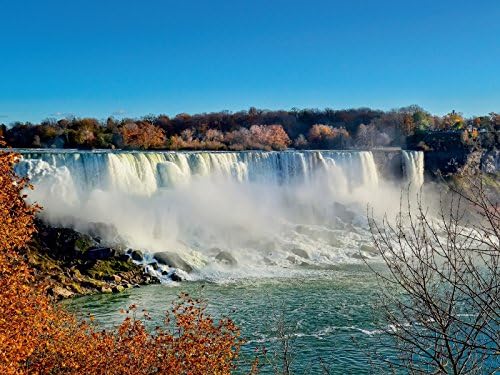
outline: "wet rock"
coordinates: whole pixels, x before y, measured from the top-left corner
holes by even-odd
[[[117,285],[113,287],[112,290],[113,293],[119,293],[124,291],[125,289],[125,287],[121,285]]]
[[[115,249],[115,257],[119,260],[123,262],[125,262],[129,261],[130,257],[130,256],[124,253],[118,253],[118,255]]]
[[[71,291],[63,287],[59,286],[54,286],[51,290],[52,295],[56,298],[59,299],[69,298],[73,296],[74,296],[74,292]]]
[[[215,258],[216,260],[220,262],[228,265],[235,266],[237,263],[237,261],[229,252],[225,251],[221,251]]]
[[[69,288],[76,294],[82,295],[87,294],[87,291],[80,283],[74,282],[68,285]]]
[[[88,249],[85,253],[85,258],[91,260],[104,260],[112,258],[115,254],[114,250],[108,247],[93,247]]]
[[[130,257],[135,261],[139,262],[143,261],[144,257],[143,253],[141,251],[137,250],[131,250],[130,253]]]
[[[179,275],[177,273],[173,272],[170,276],[170,278],[172,281],[179,282],[183,281],[183,278]]]
[[[153,270],[157,271],[159,268],[159,266],[157,262],[153,262],[146,264],[151,267]]]
[[[306,259],[310,259],[309,254],[304,250],[299,248],[295,248],[291,250],[292,253],[302,258]]]
[[[191,272],[193,269],[188,263],[181,258],[178,254],[169,252],[158,252],[153,255],[157,262],[161,264],[166,265],[173,268],[177,268],[181,269],[186,272]]]
[[[97,246],[98,245],[89,235],[83,234],[78,233],[78,237],[75,239],[74,246],[74,251],[78,253],[84,253],[88,251],[90,249]]]
[[[85,287],[92,290],[101,290],[102,288],[107,286],[108,285],[104,282],[100,280],[97,280],[89,278],[82,281],[81,285]]]
[[[114,247],[100,247],[92,237],[77,232],[72,229],[51,227],[37,219],[36,224],[38,231],[34,236],[29,246],[26,250],[26,258],[35,271],[34,275],[38,279],[48,282],[50,292],[58,299],[69,298],[79,295],[87,295],[97,293],[112,293],[114,286],[120,286],[115,292],[132,284],[143,284],[159,283],[159,278],[144,274],[143,266],[134,263],[124,250],[118,250]]]

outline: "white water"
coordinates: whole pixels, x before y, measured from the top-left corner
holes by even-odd
[[[424,182],[424,156],[423,152],[417,151],[407,151],[403,150],[402,152],[403,162],[405,173],[408,180],[410,184],[411,189],[418,190],[421,188]]]
[[[370,257],[370,237],[366,227],[366,208],[368,203],[377,212],[383,213],[397,208],[399,203],[399,186],[381,179],[371,151],[208,152],[119,152],[25,151],[17,172],[31,178],[35,188],[29,199],[39,202],[44,208],[43,217],[54,224],[70,225],[84,232],[90,223],[101,222],[114,225],[120,238],[104,238],[109,242],[120,241],[131,247],[151,252],[160,251],[177,252],[195,268],[195,277],[213,278],[256,275],[280,272],[290,274],[292,269],[330,266],[344,262],[355,262],[360,250]],[[417,154],[403,153],[405,169],[412,183],[422,184],[423,178],[423,159]],[[221,250],[231,253],[239,264],[232,268],[215,260]]]

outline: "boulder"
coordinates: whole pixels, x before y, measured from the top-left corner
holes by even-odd
[[[51,290],[52,295],[58,299],[62,299],[69,298],[73,296],[74,296],[74,292],[71,291],[63,287],[59,286],[54,286]]]
[[[116,252],[112,249],[108,247],[93,247],[88,249],[85,253],[85,258],[89,259],[90,260],[105,260],[114,257],[115,253]]]
[[[191,272],[193,269],[188,263],[181,258],[178,254],[170,252],[156,252],[153,256],[156,260],[159,263],[173,268],[177,268],[181,269],[186,272]]]
[[[153,262],[146,264],[151,267],[153,270],[157,271],[159,268],[159,266],[157,262]]]
[[[121,277],[118,275],[113,275],[113,281],[117,283],[123,282],[122,281],[122,277]]]
[[[116,285],[116,286],[112,288],[113,293],[119,293],[124,291],[125,289],[125,287],[121,285]]]
[[[291,250],[292,253],[302,258],[306,259],[310,259],[309,254],[304,250],[299,248],[295,248]]]
[[[216,260],[220,262],[228,265],[235,266],[237,263],[237,261],[229,252],[225,251],[221,251],[215,258]]]
[[[143,253],[141,251],[137,250],[131,250],[129,254],[132,259],[133,260],[139,262],[143,261],[144,257]]]
[[[175,282],[179,282],[183,281],[183,278],[175,272],[174,272],[169,276],[171,280]]]
[[[77,238],[75,239],[74,246],[74,251],[78,253],[84,253],[90,249],[91,248],[96,247],[97,243],[89,236],[85,234],[81,234],[76,232],[73,232],[77,234]]]

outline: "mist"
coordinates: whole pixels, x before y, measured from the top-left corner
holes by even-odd
[[[103,228],[114,228],[104,233],[104,241],[111,244],[117,243],[149,253],[166,251],[178,253],[194,268],[197,277],[204,277],[288,273],[292,269],[322,269],[340,264],[360,262],[359,254],[368,257],[374,256],[367,224],[367,208],[376,216],[393,215],[399,211],[402,188],[409,182],[420,184],[423,180],[423,168],[417,159],[405,156],[409,179],[384,180],[380,175],[370,152],[324,152],[252,153],[65,153],[25,154],[18,168],[19,173],[30,177],[36,189],[29,192],[29,199],[44,206],[41,217],[52,225],[67,226],[86,233],[94,223],[104,223]],[[222,252],[229,253],[237,262],[231,266],[215,258]]]

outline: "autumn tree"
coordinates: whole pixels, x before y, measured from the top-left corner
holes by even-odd
[[[221,150],[226,148],[226,145],[224,143],[224,134],[220,130],[214,129],[208,129],[205,134],[204,137],[203,142],[204,148],[211,150]]]
[[[322,124],[316,124],[311,127],[308,135],[308,139],[310,144],[314,147],[320,149],[328,149],[345,148],[347,144],[348,139],[350,138],[349,134],[345,128],[334,128],[334,127]]]
[[[166,138],[163,130],[149,122],[137,122],[139,123],[129,122],[122,126],[121,131],[123,138],[124,145],[129,148],[137,148],[142,149],[159,148],[165,145]]]
[[[102,330],[91,322],[81,321],[53,302],[47,294],[45,283],[36,280],[24,259],[23,252],[35,230],[34,216],[40,207],[26,204],[24,192],[30,188],[27,180],[16,176],[13,168],[20,156],[12,152],[0,151],[0,374],[9,374],[146,374],[230,374],[235,365],[241,343],[238,329],[230,319],[224,318],[216,322],[206,312],[206,305],[203,301],[195,300],[183,294],[167,314],[164,324],[152,332],[148,331],[144,323],[148,316],[137,318],[137,307],[131,306],[124,321],[116,331]]]
[[[253,144],[251,134],[249,130],[245,128],[242,128],[237,130],[232,131],[225,134],[225,140],[228,144],[229,149],[236,151],[244,150],[253,148]]]
[[[254,125],[250,127],[250,134],[253,144],[258,148],[269,150],[283,150],[287,148],[291,143],[291,141],[287,134],[281,125]]]
[[[405,114],[403,118],[402,129],[403,134],[404,136],[408,136],[414,133],[416,127],[413,116],[410,114]]]
[[[453,110],[453,111],[444,116],[442,122],[443,126],[448,129],[462,129],[465,125],[465,121],[463,117],[460,113],[458,113]]]
[[[298,149],[303,149],[307,148],[308,144],[308,142],[306,138],[303,134],[299,134],[295,140],[293,142],[293,146]]]

